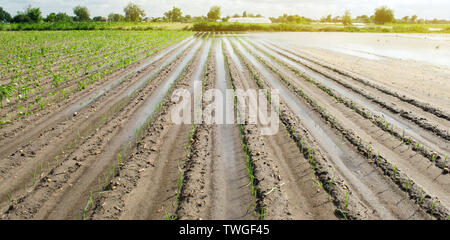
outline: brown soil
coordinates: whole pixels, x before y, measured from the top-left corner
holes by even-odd
[[[245,38],[229,38],[225,35],[213,38],[196,36],[192,43],[184,43],[157,61],[138,71],[143,61],[125,70],[117,72],[97,84],[91,85],[87,91],[75,94],[25,121],[14,123],[2,128],[0,134],[0,190],[6,193],[0,195],[0,219],[285,219],[448,219],[450,212],[450,198],[447,190],[450,185],[449,165],[442,154],[434,156],[435,149],[448,150],[448,135],[450,123],[446,118],[406,98],[416,99],[415,94],[401,91],[404,97],[389,93],[356,77],[360,73],[345,72],[331,68],[325,59],[304,63],[296,61],[299,65],[306,67],[373,104],[395,114],[400,122],[416,126],[418,134],[425,135],[434,142],[423,150],[414,149],[415,139],[408,145],[398,129],[392,131],[377,121],[378,115],[363,106],[355,105],[337,91],[319,84],[313,77],[297,71],[257,46],[264,46],[288,58],[281,50],[283,46],[260,41],[252,42]],[[173,89],[192,89],[195,80],[199,80],[199,71],[203,79],[203,92],[210,89],[272,89],[278,86],[283,89],[278,113],[279,131],[273,135],[262,135],[261,131],[265,126],[260,122],[253,124],[246,121],[242,124],[174,124],[170,116],[177,105],[170,99]],[[125,79],[109,91],[75,113],[67,116],[67,112],[90,94],[120,78]],[[144,80],[149,80],[132,94],[129,90]],[[149,108],[160,96],[162,101],[153,110]],[[202,107],[205,111],[210,103],[202,98]],[[148,75],[161,67],[165,66],[150,79]],[[246,103],[239,99],[233,107]],[[144,125],[134,126],[147,118]],[[376,82],[388,88],[392,85]],[[417,98],[425,103],[429,98]]]

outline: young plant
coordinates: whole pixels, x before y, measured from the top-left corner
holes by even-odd
[[[420,191],[419,204],[422,205],[424,198],[423,193],[423,189],[420,189]]]
[[[405,185],[405,188],[406,196],[408,196],[408,189],[410,185],[411,181],[412,180],[408,180]]]
[[[328,183],[329,187],[328,185],[329,189],[329,200],[331,200],[331,195],[333,184],[333,179],[330,179]]]
[[[346,194],[345,211],[348,212],[349,200],[349,191],[347,191]]]
[[[393,169],[394,178],[396,178],[397,172],[397,165],[396,167],[394,164]]]
[[[165,214],[165,219],[168,220],[177,220],[177,217],[175,216],[170,215],[167,211]]]
[[[376,161],[377,165],[377,168],[381,167],[380,166],[380,155],[378,150],[377,155],[377,163]]]
[[[93,194],[91,190],[89,199],[84,209],[83,210],[83,219],[86,219],[86,214],[89,210],[91,205],[95,204],[94,203],[93,196]]]
[[[12,202],[12,197],[11,193],[7,190],[6,189],[5,193],[7,197],[9,202]]]
[[[432,201],[431,210],[431,220],[433,218],[435,206],[435,201]]]

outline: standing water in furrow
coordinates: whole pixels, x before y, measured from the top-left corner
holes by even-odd
[[[351,90],[345,88],[339,85],[335,82],[318,73],[287,58],[270,49],[257,43],[256,44],[262,49],[273,56],[293,67],[297,70],[306,74],[316,81],[337,92],[343,96],[366,108],[374,114],[381,114],[385,120],[401,129],[405,129],[405,134],[412,137],[423,144],[435,150],[443,155],[450,155],[448,149],[442,141],[437,140],[434,135],[420,129],[415,125],[407,121],[402,120],[400,117],[385,110],[379,107],[367,100],[350,92]],[[310,63],[310,62],[283,49],[289,49],[286,47],[279,47],[275,50],[286,56],[302,63]],[[269,58],[265,56],[261,56],[267,61]]]
[[[126,93],[127,96],[144,85],[148,79],[150,79],[158,73],[162,69],[175,59],[189,46],[193,43],[194,39],[195,38],[191,37],[186,39],[179,42],[158,54],[154,57],[148,60],[136,69],[134,72],[138,72],[142,70],[146,67],[161,59],[175,49],[185,44],[184,46],[180,48],[166,61],[160,66],[156,68],[146,77],[142,78],[131,86]],[[98,91],[91,94],[87,97],[76,103],[69,109],[65,113],[66,116],[70,116],[72,113],[81,109],[95,100],[107,92],[116,85],[125,79],[129,75],[127,75],[109,84],[103,88]]]
[[[189,91],[192,97],[201,97],[202,75],[204,71],[210,50],[211,42],[209,39],[202,40],[201,50],[197,53],[187,69],[182,75],[177,83],[177,87],[172,93],[171,102],[163,105],[168,107],[161,111],[164,117],[156,119],[153,124],[157,126],[162,122],[166,125],[161,136],[157,139],[151,140],[147,139],[148,135],[142,140],[145,144],[154,143],[153,147],[158,148],[154,145],[161,144],[153,157],[151,154],[140,156],[148,161],[154,161],[152,167],[143,171],[133,189],[122,197],[124,203],[119,219],[160,219],[165,215],[175,214],[176,210],[174,209],[180,198],[173,194],[173,189],[179,192],[181,186],[179,180],[184,168],[183,165],[188,164],[185,160],[186,143],[190,140],[185,138],[192,129],[191,123],[180,121],[185,119],[174,119],[175,116],[180,118],[180,107],[186,107],[184,100],[175,104],[174,96],[184,97],[185,89],[179,86],[190,86]],[[189,104],[189,109],[185,112],[183,111],[183,117],[187,117],[184,114],[192,115],[192,108]],[[133,164],[126,166],[132,168]],[[179,95],[179,91],[184,92]],[[186,179],[182,184],[186,184]],[[160,212],[162,208],[165,212]],[[200,84],[194,84],[200,81]]]
[[[119,93],[116,99],[122,99],[131,96],[132,93],[137,90],[144,86],[150,80],[154,78],[158,73],[181,55],[188,47],[192,45],[194,39],[192,39],[182,46],[159,66],[152,71],[149,75],[139,78],[133,85]],[[13,183],[7,182],[0,182],[0,189],[6,189],[13,193],[18,189],[22,187],[23,181],[17,181]],[[68,115],[64,116],[64,114],[68,114],[77,111],[83,107],[79,106],[80,102],[77,102],[71,105],[74,107],[66,112],[61,112],[57,114],[56,119],[56,123],[62,117],[68,117]],[[47,121],[43,124],[35,128],[30,132],[26,133],[27,136],[32,136],[36,133],[54,123],[54,121]],[[16,172],[15,175],[18,179],[23,179],[24,176],[30,174],[26,170],[21,172]],[[35,169],[39,163],[33,165],[29,165],[31,169]],[[177,47],[170,47],[171,50],[164,52],[167,54]],[[11,142],[9,146],[14,146],[17,142]],[[9,151],[14,148],[9,147],[9,149],[5,147],[5,151]],[[164,56],[157,55],[155,58],[160,59]],[[176,46],[180,46],[179,44],[175,44]],[[134,134],[134,128],[132,132]]]
[[[130,119],[110,142],[105,152],[104,156],[93,164],[85,174],[83,178],[79,180],[78,184],[71,189],[70,194],[66,194],[60,202],[51,212],[47,218],[53,219],[57,219],[74,217],[76,216],[68,216],[77,208],[73,205],[79,204],[80,196],[87,196],[89,189],[95,182],[102,172],[109,167],[111,163],[116,157],[121,148],[127,144],[133,138],[136,129],[140,128],[145,122],[154,112],[156,108],[164,98],[167,92],[183,70],[193,58],[202,43],[202,41],[197,40],[197,42],[192,48],[179,65],[171,72],[169,77],[147,98],[140,108],[135,111]],[[70,203],[70,207],[66,205]]]
[[[413,217],[416,213],[415,207],[407,201],[400,201],[405,197],[393,184],[375,171],[372,166],[349,146],[342,143],[342,139],[324,124],[322,120],[311,110],[292,92],[285,86],[247,51],[238,41],[234,40],[233,43],[237,48],[245,57],[261,74],[268,81],[272,89],[279,89],[280,100],[284,101],[287,105],[301,120],[303,124],[332,161],[342,175],[353,187],[356,192],[369,206],[375,210],[381,219],[401,219]],[[384,194],[377,194],[382,191]],[[377,181],[377,185],[372,184]]]
[[[216,134],[215,139],[216,155],[213,173],[214,177],[213,204],[212,219],[247,219],[252,217],[251,212],[249,209],[252,204],[252,199],[249,185],[249,180],[245,166],[245,159],[240,149],[239,136],[238,130],[235,124],[226,123],[226,119],[230,118],[234,118],[234,113],[233,100],[230,107],[227,103],[226,94],[229,81],[225,64],[222,46],[222,41],[216,40],[214,48],[215,49],[216,79],[216,88],[222,94],[223,100],[223,106],[228,105],[223,108],[223,113],[216,112],[220,117],[224,124],[214,124]]]
[[[37,125],[32,129],[24,134],[19,140],[23,138],[30,139],[44,129],[55,123],[60,121],[61,119],[70,117],[73,113],[82,109],[109,91],[126,78],[129,74],[109,84],[99,91],[97,91],[78,101],[70,105],[67,110],[55,114],[52,118],[57,119],[56,121],[46,121],[41,124]],[[193,42],[195,38],[188,38],[165,50],[153,58],[150,59],[138,69],[142,69],[161,59],[166,55],[171,53],[174,49],[179,48],[171,57],[158,67],[153,70],[149,75],[141,78],[124,92],[123,92],[116,98],[118,99],[129,96],[135,91],[144,86],[147,81],[155,76],[158,72],[180,56],[180,54],[190,46]],[[15,150],[14,146],[21,142],[16,141],[11,141],[0,147],[0,153],[7,155],[9,151]],[[137,70],[133,72],[139,71]]]

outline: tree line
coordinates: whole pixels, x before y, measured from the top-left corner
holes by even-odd
[[[123,21],[138,22],[142,21],[153,22],[187,22],[216,21],[227,22],[232,16],[221,17],[221,10],[220,6],[212,6],[206,16],[193,17],[189,15],[183,15],[180,8],[174,7],[170,10],[164,13],[162,17],[157,17],[153,18],[147,17],[145,11],[138,5],[131,2],[123,8],[123,14],[117,13],[111,13],[106,17],[100,16],[96,16],[92,18],[87,7],[81,6],[76,6],[73,10],[74,16],[70,16],[64,12],[54,13],[50,13],[47,17],[43,17],[40,8],[28,6],[24,11],[19,12],[13,17],[0,6],[0,22],[24,23],[57,22],[79,22],[100,21],[119,22]],[[393,10],[385,6],[376,8],[372,16],[363,15],[352,18],[350,12],[346,10],[344,15],[332,17],[331,14],[321,18],[319,22],[340,22],[346,25],[351,25],[353,22],[382,24],[389,23],[450,23],[450,21],[437,19],[429,20],[418,19],[417,15],[410,16],[406,16],[400,19],[395,19]],[[297,15],[290,15],[284,14],[276,18],[271,16],[270,19],[273,23],[307,23],[315,21],[312,19]],[[264,17],[260,14],[254,14],[244,11],[242,15],[238,14],[233,15],[232,18],[243,17]]]
[[[350,25],[354,22],[367,24],[368,23],[382,24],[389,23],[404,23],[417,24],[415,23],[421,24],[425,23],[426,24],[445,24],[450,23],[450,21],[446,20],[440,20],[436,19],[430,20],[418,19],[418,15],[409,16],[405,16],[399,20],[394,17],[394,11],[386,6],[382,6],[375,9],[374,14],[369,17],[368,15],[362,15],[355,17],[357,18],[352,18],[350,13],[347,9],[343,16],[336,16],[334,17],[330,14],[320,19],[320,22],[325,22],[342,23],[345,25]]]

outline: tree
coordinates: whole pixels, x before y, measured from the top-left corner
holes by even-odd
[[[211,21],[216,21],[220,18],[221,14],[221,8],[218,6],[212,6],[210,9],[210,10],[207,15],[208,19],[213,20]]]
[[[43,21],[42,13],[41,12],[40,8],[32,8],[30,5],[28,8],[27,6],[26,12],[25,10],[26,15],[30,18],[31,22],[38,23]]]
[[[356,19],[357,22],[366,23],[370,23],[370,18],[366,15],[360,15],[362,16],[358,16]]]
[[[112,13],[108,15],[108,21],[113,22],[119,22],[124,21],[125,17],[123,15],[115,13]]]
[[[393,11],[385,6],[383,6],[376,9],[375,8],[374,18],[374,22],[377,24],[384,24],[388,22],[393,22],[394,20],[394,16]]]
[[[104,17],[100,16],[97,16],[93,18],[93,21],[98,22],[105,22],[108,20]]]
[[[78,21],[89,21],[90,19],[90,15],[88,10],[87,7],[77,6],[73,9],[74,14],[76,15],[75,19]]]
[[[409,16],[404,16],[402,19],[403,22],[407,23],[409,19]]]
[[[38,23],[43,21],[42,14],[39,8],[33,8],[30,6],[28,6],[25,10],[24,12],[18,12],[16,16],[12,19],[13,22],[18,23],[32,23],[30,22]]]
[[[344,16],[342,17],[342,21],[343,25],[351,25],[352,23],[351,14],[350,16],[350,11],[346,10]]]
[[[125,15],[125,20],[134,22],[141,21],[143,17],[147,16],[146,15],[144,10],[136,4],[130,2],[124,9]]]
[[[234,13],[233,18],[239,18],[241,16],[239,14],[235,14]]]
[[[4,10],[2,9],[4,8],[0,7],[0,22],[4,22],[3,23],[7,22],[11,22],[12,20],[12,18],[10,14]]]
[[[416,23],[417,17],[418,19],[417,15],[415,15],[411,16],[411,20],[410,18],[411,23]]]
[[[248,12],[244,11],[242,17],[247,17],[247,13]]]
[[[173,7],[173,9],[164,13],[164,16],[171,22],[180,22],[182,17],[182,13],[180,9],[175,7]]]
[[[46,22],[56,22],[56,13],[50,13],[45,19]]]
[[[69,22],[73,21],[72,17],[69,16],[65,13],[62,12],[58,13],[51,13],[46,17],[45,21],[50,22]]]
[[[31,21],[30,17],[23,13],[20,13],[20,12],[15,16],[13,17],[12,22],[17,23],[27,23],[31,22]]]

